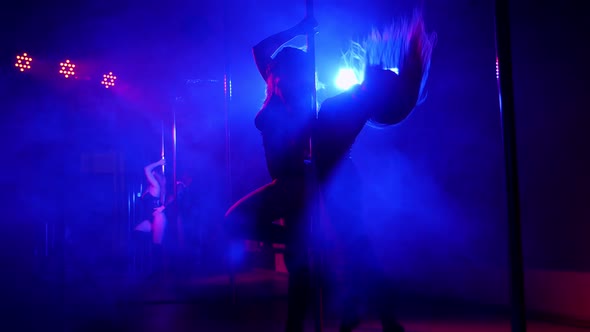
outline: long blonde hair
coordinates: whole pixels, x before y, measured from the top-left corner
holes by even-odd
[[[425,88],[429,72],[432,54],[437,38],[436,33],[427,33],[423,18],[419,11],[415,11],[411,19],[399,19],[382,29],[374,28],[362,42],[351,42],[350,48],[343,54],[342,59],[344,65],[353,70],[358,81],[362,82],[366,76],[366,72],[369,67],[378,67],[382,69],[389,69],[394,71],[407,82],[414,84],[419,84],[419,96],[416,104],[422,103],[426,97]]]

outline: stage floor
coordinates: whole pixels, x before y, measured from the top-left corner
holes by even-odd
[[[238,274],[237,281],[236,303],[232,304],[228,276],[223,274],[204,277],[170,278],[158,281],[117,276],[85,277],[73,278],[66,283],[65,291],[60,292],[58,287],[31,289],[22,289],[36,300],[35,305],[27,310],[19,310],[17,302],[3,309],[4,314],[10,315],[13,322],[9,329],[0,328],[4,331],[70,331],[91,332],[95,331],[124,332],[177,332],[282,331],[286,308],[287,275],[261,269]],[[396,299],[400,320],[409,332],[510,332],[509,317],[490,308],[460,305],[407,296]],[[547,321],[531,320],[528,325],[528,332],[575,332],[590,331],[590,328],[569,326]],[[380,331],[379,322],[368,318],[356,332]],[[324,323],[326,332],[337,331],[337,321],[332,313],[326,312]],[[313,320],[310,314],[307,331],[313,331]],[[65,294],[61,299],[63,304],[60,311],[60,294]]]
[[[236,303],[232,306],[228,275],[221,274],[216,276],[183,278],[169,278],[157,281],[134,278],[108,278],[72,281],[68,283],[65,299],[65,330],[72,331],[190,332],[281,331],[286,311],[286,295],[287,275],[272,271],[254,270],[238,274],[237,281]],[[399,307],[399,317],[408,332],[510,332],[509,316],[482,308],[453,306],[421,300],[401,298],[397,300]],[[590,329],[531,320],[527,331],[538,332],[582,332]],[[368,319],[357,331],[361,332],[380,331],[380,324],[375,320]],[[337,331],[337,323],[333,316],[327,312],[324,331]],[[313,331],[313,321],[310,314],[307,331]]]

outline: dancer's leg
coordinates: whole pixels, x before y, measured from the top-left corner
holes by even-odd
[[[340,314],[340,331],[352,331],[360,322],[360,303],[363,293],[363,288],[360,278],[363,272],[362,265],[362,256],[359,251],[365,250],[362,222],[362,197],[360,179],[353,165],[349,163],[344,163],[333,173],[331,178],[323,182],[322,191],[322,198],[323,206],[329,227],[334,248],[334,267],[337,281],[334,294],[337,298],[337,304]]]
[[[370,302],[375,308],[381,322],[383,331],[386,332],[404,332],[404,329],[398,321],[395,314],[395,307],[394,303],[395,293],[393,285],[380,265],[374,257],[369,257],[368,261],[372,265],[367,269],[369,270],[367,288]]]
[[[288,232],[288,237],[285,255],[285,262],[289,273],[288,290],[288,307],[286,332],[302,332],[304,329],[304,324],[311,293],[311,277],[308,252],[309,246],[307,232],[308,234],[308,219],[304,213],[300,215],[286,218],[285,222]]]
[[[234,204],[226,213],[226,227],[229,233],[232,238],[247,239],[274,242],[284,242],[286,238],[285,234],[285,230],[281,227],[272,223],[274,221],[282,218],[285,213],[285,203],[287,200],[287,188],[276,180],[268,184],[255,190],[244,197]]]
[[[228,225],[230,232],[234,238],[253,239],[270,243],[286,243],[285,261],[289,274],[287,326],[286,330],[290,332],[299,332],[303,331],[305,317],[309,295],[309,284],[310,280],[307,250],[307,222],[305,206],[305,179],[279,179],[258,189],[241,199],[229,209],[226,215]],[[284,218],[285,226],[276,225],[272,222]]]
[[[153,215],[153,221],[151,226],[153,243],[156,244],[160,244],[161,246],[163,239],[167,221],[166,219],[166,215],[162,212],[155,212]]]

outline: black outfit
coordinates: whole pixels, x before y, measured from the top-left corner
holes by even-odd
[[[309,158],[311,129],[313,123],[309,113],[298,110],[288,110],[279,100],[271,100],[257,115],[255,123],[262,136],[268,170],[273,181],[247,195],[232,206],[226,215],[230,220],[229,227],[235,237],[286,244],[285,261],[289,274],[289,287],[287,331],[299,332],[303,330],[307,304],[309,296],[309,283],[310,279],[307,252],[307,221],[306,200],[308,187],[306,182],[307,162]],[[282,218],[286,224],[283,228],[272,223]]]
[[[141,200],[142,208],[142,220],[149,220],[151,223],[153,219],[153,213],[155,209],[161,206],[160,198],[159,197],[155,197],[150,193],[148,192],[143,195]]]
[[[310,140],[312,121],[309,112],[305,113],[300,110],[289,110],[279,101],[275,97],[262,109],[258,113],[255,119],[256,128],[261,132],[267,165],[268,170],[270,175],[273,180],[283,178],[304,177],[306,169],[305,161],[309,159],[310,147]]]
[[[391,288],[386,279],[384,272],[377,262],[371,249],[368,237],[362,225],[362,183],[360,175],[351,158],[351,148],[369,118],[355,94],[360,87],[358,86],[349,91],[324,101],[319,113],[314,135],[314,152],[322,194],[323,206],[336,240],[338,255],[342,257],[342,306],[341,310],[342,320],[341,331],[350,331],[360,323],[358,309],[360,298],[367,296],[378,311],[384,331],[403,331],[402,327],[394,320],[391,304]]]
[[[150,267],[152,277],[156,276],[163,272],[164,266],[164,252],[162,244],[153,243],[150,238],[150,243],[151,269]],[[153,223],[153,215],[154,209],[161,207],[162,205],[161,201],[159,197],[154,197],[151,193],[147,192],[142,196],[142,220],[148,220]]]

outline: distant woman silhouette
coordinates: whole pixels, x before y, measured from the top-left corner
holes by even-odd
[[[142,214],[142,222],[135,227],[135,230],[141,232],[151,232],[152,243],[151,248],[151,253],[154,273],[160,273],[163,269],[164,259],[162,243],[167,222],[165,211],[166,185],[166,179],[162,171],[162,166],[165,165],[165,160],[161,159],[144,167],[144,172],[147,182],[147,187],[141,198]]]

